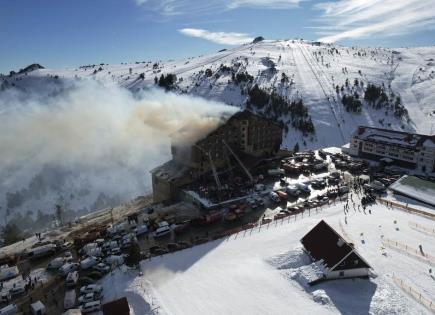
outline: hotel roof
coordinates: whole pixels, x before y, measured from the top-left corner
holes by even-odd
[[[423,146],[430,147],[435,147],[435,136],[424,135],[386,129],[363,126],[359,126],[357,130],[354,135],[356,138],[367,141],[379,142],[389,144],[393,144],[404,147],[410,148],[414,148]]]

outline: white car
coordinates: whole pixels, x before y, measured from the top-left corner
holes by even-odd
[[[138,226],[134,230],[134,234],[135,232],[136,236],[139,236],[145,234],[148,232],[148,228],[146,224]]]
[[[49,265],[48,263],[47,269],[58,269],[63,266],[65,262],[65,258],[63,257],[57,257],[50,261]]]
[[[162,221],[158,223],[158,226],[159,228],[164,227],[169,227],[169,223],[166,221]]]
[[[80,304],[84,304],[95,301],[99,301],[101,299],[94,293],[88,293],[84,295],[81,295],[78,299],[78,303]]]
[[[59,271],[60,275],[65,277],[71,272],[77,270],[77,264],[71,263],[67,263],[65,264],[59,268]]]
[[[68,274],[65,283],[67,287],[73,287],[77,284],[79,276],[78,272],[77,271],[73,271],[69,273]]]
[[[101,285],[93,284],[89,284],[91,285],[87,285],[80,288],[80,294],[95,293],[101,293],[103,289]]]
[[[72,256],[72,253],[70,251],[66,251],[64,254],[64,257],[69,258],[73,257]]]
[[[168,234],[172,231],[171,230],[169,226],[161,226],[163,227],[159,227],[156,231],[155,229],[154,234],[153,236],[156,237],[160,237]]]
[[[103,273],[108,273],[110,271],[110,267],[107,265],[103,263],[101,263],[97,264],[97,265],[93,267],[93,269]]]
[[[85,314],[88,313],[92,312],[99,311],[101,307],[101,305],[100,301],[92,301],[94,302],[89,302],[81,306],[80,307],[80,311]]]

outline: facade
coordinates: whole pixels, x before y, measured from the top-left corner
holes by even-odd
[[[371,267],[357,252],[353,246],[353,245],[347,242],[330,226],[326,222],[322,220],[300,240],[303,245],[305,250],[314,261],[321,261],[324,268],[324,278],[329,279],[335,279],[357,277],[364,277],[369,276]]]
[[[230,117],[226,122],[222,122],[216,129],[205,135],[197,141],[184,141],[188,139],[194,139],[193,134],[198,131],[185,127],[173,136],[171,148],[172,159],[151,171],[153,191],[153,198],[155,202],[180,200],[180,187],[193,183],[198,177],[212,170],[212,165],[218,170],[223,168],[229,164],[230,158],[234,153],[240,160],[259,159],[272,156],[279,151],[282,140],[282,126],[274,121],[245,110],[237,113]]]
[[[419,171],[426,173],[431,173],[435,172],[435,136],[422,135],[384,129],[360,126],[352,136],[348,152],[352,155],[373,160],[390,159],[398,166]]]
[[[245,110],[237,113],[232,116],[223,124],[200,140],[193,144],[186,146],[175,137],[171,146],[171,152],[174,160],[180,164],[193,168],[200,173],[210,170],[210,157],[213,161],[213,164],[218,168],[226,164],[229,155],[231,155],[226,144],[236,153],[257,157],[271,156],[277,152],[280,148],[282,140],[282,126],[274,121]]]

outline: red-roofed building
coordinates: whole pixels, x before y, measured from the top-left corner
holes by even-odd
[[[130,310],[127,298],[125,297],[119,299],[111,301],[102,305],[102,310],[104,315],[130,315]]]
[[[368,276],[370,271],[371,267],[357,252],[352,244],[347,242],[330,226],[326,222],[322,220],[304,236],[301,240],[305,250],[314,261],[320,262],[323,267],[325,278],[332,279],[358,277]]]

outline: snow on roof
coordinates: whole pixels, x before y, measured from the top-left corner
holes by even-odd
[[[423,142],[423,146],[431,148],[435,148],[435,141],[432,139],[428,139]]]
[[[424,180],[418,177],[405,175],[391,185],[390,189],[398,193],[405,195],[414,199],[419,200],[431,205],[435,206],[435,183],[430,181]]]
[[[151,170],[151,173],[156,176],[162,179],[169,181],[174,181],[185,176],[189,169],[188,167],[181,165],[173,160],[171,160]]]
[[[370,268],[370,267],[359,254],[355,252],[354,248],[348,243],[331,227],[325,221],[321,220],[318,224],[309,231],[301,240],[301,242],[312,257],[316,261],[322,260],[328,269],[334,269],[337,264],[350,255],[355,255],[359,258],[359,264],[354,267],[363,268]]]
[[[401,146],[412,148],[423,145],[428,146],[430,145],[435,146],[434,142],[435,142],[434,136],[424,135],[386,129],[376,128],[364,126],[360,126],[355,133],[354,136],[359,139],[368,141],[381,142],[391,144],[395,144]]]
[[[38,301],[32,304],[31,305],[32,312],[36,313],[41,312],[45,310],[45,307],[43,303],[39,300]]]

